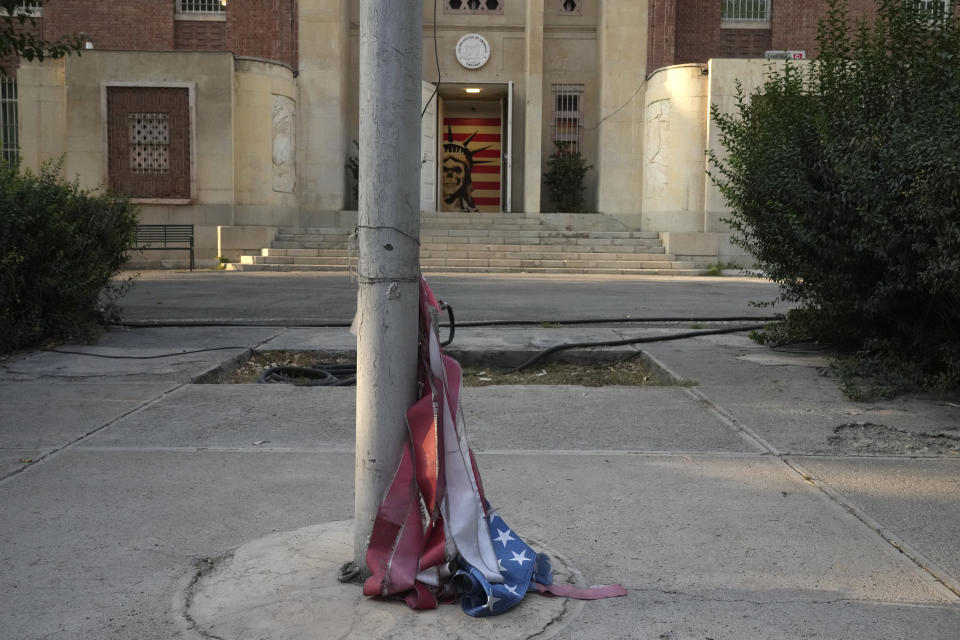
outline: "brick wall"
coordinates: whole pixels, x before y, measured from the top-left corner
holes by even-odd
[[[775,0],[773,4],[772,37],[772,50],[804,50],[809,57],[815,57],[819,51],[816,39],[819,21],[826,16],[827,6],[821,2],[805,2],[801,0]],[[867,18],[872,19],[875,12],[875,0],[849,0],[850,16],[854,19]]]
[[[677,0],[649,0],[649,17],[650,31],[648,39],[648,64],[647,73],[659,68],[674,64],[676,49],[676,10]]]
[[[720,48],[720,36],[721,4],[719,0],[678,0],[676,7],[676,47],[674,63],[704,62],[711,57],[718,57]]]
[[[226,48],[240,56],[254,57],[286,63],[296,69],[296,0],[230,0],[226,14]]]
[[[174,24],[174,45],[177,50],[200,51],[222,51],[226,49],[226,23],[218,21],[204,21],[176,20]]]
[[[50,41],[77,32],[84,32],[89,35],[96,49],[119,50],[170,50],[174,48],[174,2],[170,0],[107,1],[103,0],[45,0],[43,8],[43,36]]]
[[[41,33],[45,39],[54,40],[73,33],[87,33],[97,49],[114,50],[228,50],[240,56],[256,57],[285,63],[296,68],[296,0],[229,0],[225,21],[175,20],[175,0],[46,0],[44,4]]]
[[[739,29],[721,28],[721,0],[649,0],[651,20],[648,45],[650,54],[648,72],[665,65],[695,62],[705,62],[712,57],[762,57],[767,50],[805,50],[809,57],[815,57],[818,50],[816,40],[818,22],[826,13],[826,3],[809,0],[772,0],[770,29]],[[876,0],[849,0],[851,18],[872,17]],[[960,0],[953,9],[960,9]]]
[[[772,49],[771,29],[733,29],[725,28],[719,30],[716,46],[716,53],[711,57],[724,58],[755,58],[764,57],[765,52]]]
[[[16,24],[15,29],[19,32],[29,33],[37,37],[42,37],[43,33],[42,22],[42,18],[35,18],[32,25],[30,21],[26,21],[23,25]],[[0,56],[0,66],[2,66],[8,76],[15,76],[19,65],[19,60],[17,56],[13,54],[9,54],[5,56]]]

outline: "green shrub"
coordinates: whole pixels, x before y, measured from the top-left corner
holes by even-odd
[[[878,0],[874,23],[852,23],[844,1],[828,0],[829,12],[818,31],[819,59],[808,65],[772,66],[766,83],[748,98],[740,89],[736,111],[729,116],[712,109],[727,156],[711,153],[712,177],[731,206],[735,241],[757,258],[759,267],[781,285],[781,298],[800,303],[767,338],[824,340],[856,356],[839,368],[849,379],[866,373],[884,389],[896,391],[912,387],[956,388],[960,382],[960,183],[960,23],[942,10],[921,10],[910,0]]]
[[[583,193],[584,189],[583,181],[588,170],[592,168],[579,152],[571,152],[561,143],[555,142],[556,150],[548,159],[546,164],[547,170],[544,174],[545,183],[556,211],[567,213],[575,213],[582,212],[585,206]]]
[[[112,280],[126,262],[126,251],[135,232],[138,217],[135,208],[123,197],[113,194],[95,194],[82,190],[76,182],[65,182],[59,176],[60,164],[47,164],[38,175],[0,163],[0,328],[0,353],[49,341],[94,335],[101,322],[111,319],[117,311],[116,302],[124,287]]]

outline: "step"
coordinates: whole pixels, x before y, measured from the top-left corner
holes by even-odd
[[[278,249],[311,249],[334,250],[340,250],[349,251],[349,243],[336,241],[274,241],[271,248]]]
[[[326,234],[278,234],[274,238],[274,242],[313,242],[317,241],[332,242],[334,241],[344,243],[350,242],[351,237],[348,235]]]
[[[309,271],[322,272],[346,272],[350,270],[350,266],[336,265],[285,265],[263,264],[240,264],[234,265],[234,270],[248,272],[266,271],[275,272],[305,272]]]
[[[421,248],[420,255],[421,259],[431,258],[519,259],[517,260],[543,258],[572,260],[617,262],[626,261],[643,261],[676,262],[676,257],[663,253],[601,253],[550,251],[537,251],[535,246],[528,251],[502,250],[494,248],[483,250],[472,248],[454,250],[448,249],[442,250]]]
[[[500,258],[421,258],[420,262],[422,267],[468,267],[513,268],[554,268],[578,270],[584,269],[597,270],[695,270],[695,264],[691,262],[649,261],[606,261],[535,258],[522,259]]]
[[[538,214],[484,213],[480,214],[424,213],[421,218],[421,269],[432,272],[521,273],[589,273],[613,275],[699,275],[695,263],[667,254],[657,232],[610,230],[573,231],[550,228]],[[353,246],[352,229],[332,227],[287,227],[279,230],[271,247],[262,249],[260,255],[242,256],[240,264],[233,265],[239,270],[286,271],[346,271],[356,264],[357,256]]]
[[[356,262],[354,259],[346,257],[327,257],[323,256],[305,257],[265,256],[241,256],[241,264],[246,265],[290,265],[313,266],[333,266],[342,265],[346,266]]]
[[[674,269],[579,269],[536,267],[515,268],[511,267],[492,269],[484,267],[440,267],[422,266],[421,269],[426,273],[520,273],[543,274],[583,274],[606,275],[634,275],[657,276],[697,276],[701,274],[700,270]]]
[[[544,245],[533,243],[522,244],[448,243],[431,243],[422,243],[420,251],[468,251],[515,252],[565,253],[570,254],[581,253],[590,254],[594,257],[601,256],[607,256],[612,259],[643,254],[654,254],[665,255],[665,250],[662,245],[652,246],[641,245],[627,246],[598,245],[594,246],[567,245],[557,244]]]
[[[323,256],[334,257],[347,257],[356,252],[346,249],[329,249],[307,248],[275,248],[274,247],[261,249],[260,255],[266,257],[286,256],[293,257],[314,257]]]

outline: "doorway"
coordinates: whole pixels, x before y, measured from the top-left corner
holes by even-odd
[[[509,211],[510,207],[510,116],[509,84],[467,86],[444,84],[441,90],[438,120],[438,202],[440,211],[465,213]]]

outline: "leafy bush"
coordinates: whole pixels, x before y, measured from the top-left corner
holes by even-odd
[[[50,340],[91,336],[101,323],[116,314],[116,301],[124,287],[111,279],[122,269],[137,222],[137,210],[124,198],[114,194],[95,194],[82,190],[76,182],[65,182],[59,176],[60,164],[45,165],[39,175],[0,163],[0,328],[0,353]]]
[[[570,152],[563,143],[555,142],[556,148],[554,153],[549,156],[546,164],[547,170],[544,174],[544,179],[551,199],[557,211],[567,213],[575,213],[582,212],[585,206],[583,194],[584,187],[583,182],[588,170],[592,168],[579,152]]]
[[[896,392],[913,386],[956,388],[960,382],[960,183],[960,25],[957,18],[940,10],[920,10],[912,0],[878,0],[875,21],[853,24],[844,1],[828,0],[829,12],[818,31],[819,58],[808,65],[773,66],[764,85],[748,98],[740,88],[735,113],[727,115],[712,107],[727,157],[711,152],[712,177],[731,206],[735,241],[757,258],[760,267],[781,285],[781,298],[799,303],[798,309],[787,314],[783,325],[765,333],[765,340],[816,339],[835,344],[855,356],[840,367],[849,380],[868,372],[880,391]]]

